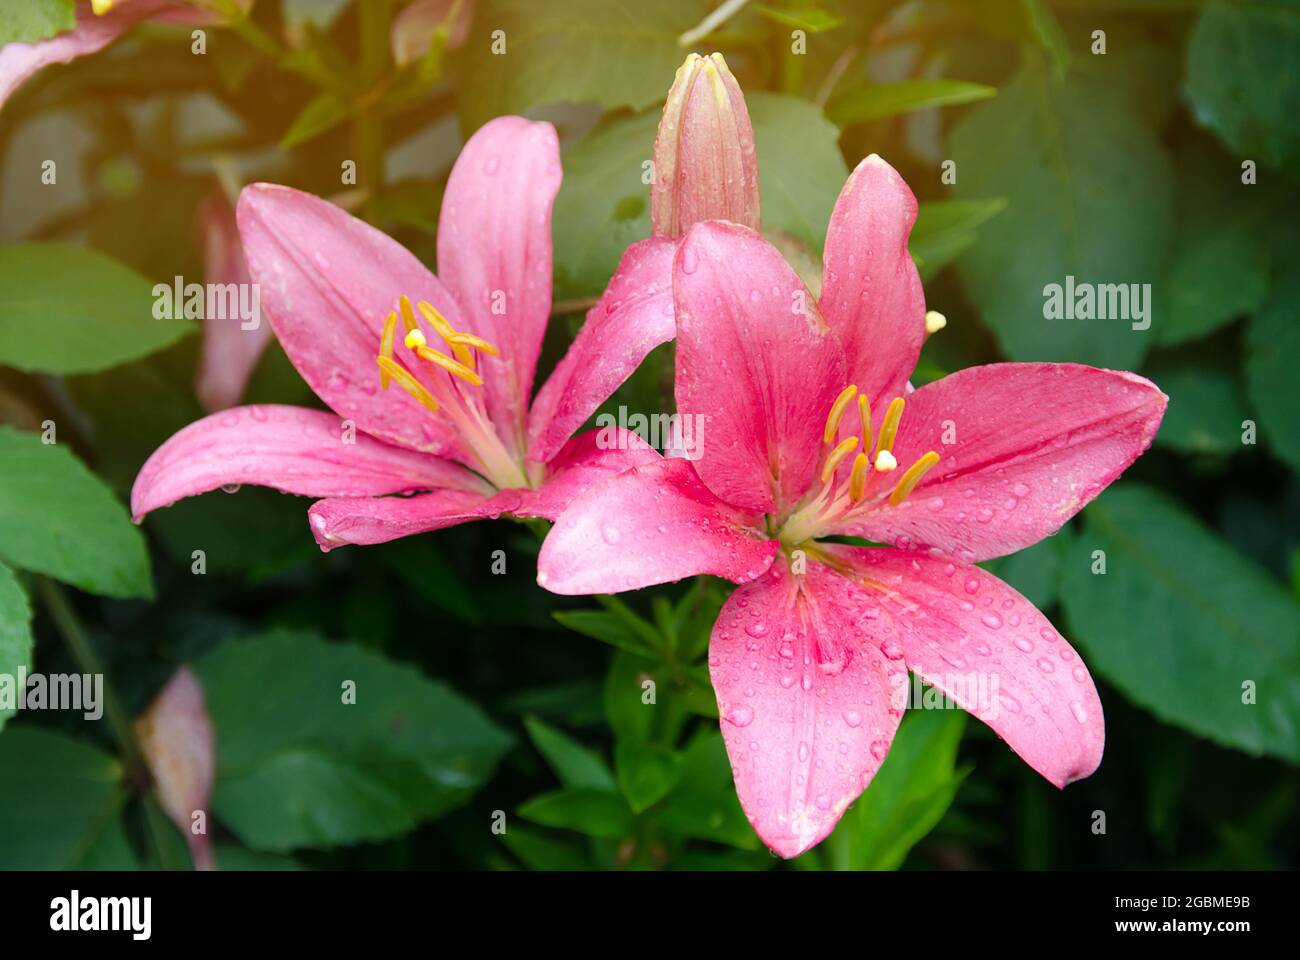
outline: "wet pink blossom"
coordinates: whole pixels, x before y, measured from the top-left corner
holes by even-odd
[[[697,460],[657,459],[595,485],[575,499],[557,520],[540,554],[538,583],[561,594],[611,593],[708,573],[739,583],[713,626],[708,661],[739,799],[757,833],[776,853],[791,858],[822,840],[879,769],[901,719],[908,669],[987,723],[1032,767],[1058,787],[1094,772],[1102,755],[1105,723],[1094,683],[1072,647],[1024,596],[974,564],[1023,549],[1053,534],[1150,446],[1168,400],[1152,383],[1134,374],[1061,363],[1002,363],[969,368],[911,391],[908,382],[927,330],[923,292],[907,243],[917,209],[915,198],[894,169],[874,154],[857,166],[838,199],[827,234],[821,301],[816,301],[776,249],[751,230],[733,223],[700,222],[686,234],[672,264],[677,346],[676,397],[679,414],[709,418]],[[829,541],[848,534],[887,546],[866,548]]]
[[[332,413],[277,404],[236,407],[189,425],[163,444],[142,467],[131,494],[135,519],[180,499],[228,485],[257,484],[319,499],[309,510],[311,529],[323,550],[350,543],[372,544],[489,516],[555,517],[578,491],[595,480],[658,457],[634,434],[573,433],[673,329],[668,272],[672,244],[652,244],[628,250],[606,295],[589,312],[586,325],[534,399],[534,374],[551,308],[551,210],[562,177],[557,137],[550,124],[501,116],[472,135],[451,172],[442,204],[437,241],[438,276],[388,236],[323,200],[286,187],[259,183],[243,189],[236,215],[250,276],[260,287],[260,306],[289,358]]]

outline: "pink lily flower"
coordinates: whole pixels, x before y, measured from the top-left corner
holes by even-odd
[[[675,258],[673,277],[677,330],[676,401],[682,417],[709,417],[699,460],[658,459],[589,488],[560,516],[540,551],[538,583],[561,595],[616,592],[708,573],[740,583],[722,610],[710,635],[709,666],[739,799],[761,839],[782,857],[794,857],[826,837],[884,760],[902,715],[908,669],[992,727],[1027,763],[1058,787],[1092,773],[1100,762],[1105,734],[1101,706],[1092,679],[1072,647],[1021,594],[974,564],[1028,547],[1056,531],[1135,460],[1153,439],[1168,400],[1151,382],[1132,374],[1071,364],[1001,363],[966,369],[908,393],[907,382],[926,334],[923,290],[906,246],[917,202],[894,169],[873,154],[857,166],[836,203],[826,241],[823,292],[819,305],[775,249],[750,229],[711,221],[692,227]],[[862,537],[891,548],[864,548],[825,542],[837,534]]]
[[[67,63],[102,50],[135,25],[147,20],[183,24],[199,24],[215,22],[213,14],[178,0],[81,0],[76,7],[76,27],[35,43],[12,43],[0,48],[0,108],[11,94],[36,73],[50,65]],[[241,6],[246,10],[253,0],[246,0]]]
[[[255,328],[245,329],[243,320],[237,316],[205,318],[203,329],[203,340],[195,380],[196,393],[202,407],[209,412],[225,409],[238,403],[272,335],[271,327],[259,320]],[[220,187],[215,187],[200,206],[199,218],[205,268],[205,283],[209,285],[250,284],[251,280],[241,244],[233,207]]]
[[[303,378],[335,413],[268,404],[237,407],[188,425],[155,451],[136,477],[131,500],[134,519],[180,499],[231,484],[254,484],[321,499],[309,509],[311,529],[323,551],[347,543],[372,544],[501,514],[553,519],[586,484],[657,457],[635,434],[574,433],[652,349],[640,329],[671,307],[671,292],[643,280],[643,259],[630,252],[606,295],[591,310],[581,333],[530,405],[535,370],[551,306],[551,210],[561,177],[558,142],[552,125],[500,116],[472,135],[450,173],[440,216],[437,277],[395,241],[319,198],[281,186],[257,183],[243,189],[236,212],[248,266],[275,334]]]

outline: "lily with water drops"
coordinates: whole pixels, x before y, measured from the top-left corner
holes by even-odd
[[[185,497],[232,485],[256,484],[319,499],[309,510],[312,531],[324,551],[343,544],[374,544],[487,516],[554,517],[586,484],[657,457],[640,438],[620,430],[612,443],[601,443],[601,431],[573,434],[658,342],[641,331],[671,317],[671,293],[632,251],[580,334],[534,399],[532,383],[551,307],[551,210],[561,177],[558,142],[552,125],[503,116],[481,127],[467,142],[448,179],[437,233],[437,277],[394,240],[322,199],[282,186],[256,183],[242,190],[236,215],[251,278],[260,285],[262,309],[290,360],[331,412],[281,405],[238,406],[191,424],[164,443],[141,468],[131,495],[135,519]]]
[[[539,555],[539,584],[561,594],[613,593],[708,573],[739,583],[713,626],[708,662],[739,799],[756,832],[777,854],[792,858],[823,839],[880,768],[900,721],[909,669],[992,727],[1027,763],[1058,787],[1092,773],[1100,762],[1105,729],[1096,688],[1072,647],[1024,596],[974,564],[1023,549],[1054,533],[1150,446],[1168,398],[1138,375],[1071,364],[1005,363],[969,368],[911,391],[908,382],[926,334],[943,324],[925,309],[922,288],[907,246],[917,201],[893,168],[874,155],[858,165],[836,204],[828,233],[819,303],[774,248],[745,226],[705,221],[689,230],[674,260],[678,413],[710,418],[698,459],[659,458],[589,488],[558,518]],[[846,546],[847,535],[885,546]],[[996,689],[991,702],[971,693]]]

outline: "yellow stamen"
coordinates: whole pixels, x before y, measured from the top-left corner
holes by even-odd
[[[874,443],[870,405],[867,395],[863,393],[858,396],[858,409],[861,425],[864,451],[870,451]]]
[[[878,443],[877,451],[890,452],[892,448],[903,412],[904,406],[904,401],[902,397],[897,397],[890,403],[881,426]]]
[[[945,316],[937,311],[926,311],[924,318],[925,327],[927,335],[931,335],[936,333],[946,327],[947,323]]]
[[[440,367],[450,373],[476,386],[481,386],[483,382],[481,377],[470,367],[440,352],[426,346],[419,346],[414,349],[420,357]]]
[[[417,305],[420,311],[425,318],[444,339],[457,333],[451,325],[439,311],[426,301],[419,301]]]
[[[852,384],[843,389],[834,402],[827,419],[824,431],[824,443],[829,445],[833,443],[838,432],[840,421],[845,408],[857,393],[857,387]]]
[[[409,349],[415,350],[419,347],[427,345],[427,339],[421,330],[416,329],[408,332],[404,339],[405,346]]]
[[[917,460],[900,478],[889,498],[890,504],[895,506],[901,503],[914,489],[926,473],[930,469],[939,461],[940,457],[936,452],[930,451]]]
[[[473,334],[461,332],[457,332],[445,338],[451,346],[460,345],[468,346],[492,356],[500,356],[499,349],[489,342]]]
[[[877,451],[875,462],[875,469],[879,472],[890,472],[897,468],[897,461],[891,451],[885,450]]]
[[[466,346],[457,344],[452,341],[452,337],[461,336],[440,312],[426,301],[419,301],[418,306],[422,314],[439,335],[448,343],[457,360],[462,364],[472,370],[475,366],[473,354]]]
[[[92,12],[97,16],[106,14],[110,11],[117,0],[91,0]]]
[[[850,478],[849,492],[850,500],[856,503],[862,500],[865,490],[866,480],[870,470],[871,461],[869,455],[865,453],[859,453],[854,461]]]
[[[419,329],[418,324],[413,312],[410,300],[407,296],[403,295],[399,298],[399,304],[403,321],[406,329],[409,332]]]
[[[427,389],[412,375],[404,368],[388,357],[382,355],[376,358],[380,368],[408,392],[432,412],[437,413],[439,409],[437,401]]]
[[[390,311],[387,317],[381,338],[380,353],[382,357],[391,358],[392,354],[397,318],[397,313]],[[380,374],[381,388],[386,389],[390,386],[390,376],[381,363],[381,370]]]
[[[859,441],[858,437],[852,436],[839,443],[829,455],[821,471],[821,481],[827,484],[840,464],[846,456],[857,448]]]

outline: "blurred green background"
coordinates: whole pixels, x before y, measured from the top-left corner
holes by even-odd
[[[229,868],[775,868],[736,803],[703,656],[725,583],[702,580],[602,601],[553,597],[534,585],[537,535],[522,524],[482,523],[377,547],[318,553],[304,521],[307,501],[253,488],[188,500],[131,528],[123,504],[136,471],[156,445],[202,413],[194,396],[197,325],[148,326],[119,314],[141,285],[203,275],[196,212],[214,185],[269,179],[343,201],[432,264],[440,190],[463,137],[493,115],[522,112],[557,124],[565,175],[554,217],[556,305],[541,369],[558,359],[628,243],[649,235],[647,189],[641,180],[664,96],[687,50],[677,40],[712,9],[704,0],[476,0],[467,36],[444,28],[399,68],[389,47],[390,23],[405,3],[257,0],[247,18],[229,3],[202,56],[191,52],[189,28],[145,23],[101,53],[40,73],[0,111],[0,462],[0,672],[105,670],[122,718],[140,713],[179,664],[195,665],[217,731],[218,775],[211,816],[219,865]],[[899,169],[923,203],[913,242],[931,306],[949,319],[924,350],[918,380],[996,359],[1076,361],[1143,372],[1172,397],[1152,451],[1055,538],[988,566],[1040,606],[1085,655],[1106,706],[1107,748],[1099,773],[1058,793],[977,722],[958,712],[910,712],[882,772],[826,842],[784,868],[1293,868],[1300,848],[1300,376],[1300,203],[1300,5],[1289,1],[775,0],[748,4],[694,47],[722,51],[746,93],[758,141],[764,224],[798,262],[815,264],[832,204],[851,166],[876,151]],[[0,867],[188,867],[185,844],[158,807],[121,726],[45,711],[10,719],[0,734]],[[1043,320],[1042,286],[1066,278],[1153,286],[1153,323]],[[609,405],[671,411],[671,348],[660,348]],[[247,400],[317,403],[274,343],[255,372]],[[19,0],[0,14],[0,41],[39,38],[72,10],[66,0]],[[339,715],[338,677],[358,680],[357,713]],[[56,422],[60,456],[33,456],[45,420]],[[39,184],[44,160],[57,161],[58,185]],[[357,160],[357,185],[339,184],[345,159]],[[644,678],[656,679],[656,708],[641,704]],[[488,54],[494,30],[505,30],[507,54]],[[492,551],[506,550],[507,574],[490,573]],[[191,574],[193,549],[206,551],[207,574]],[[1090,572],[1100,548],[1108,574]]]

